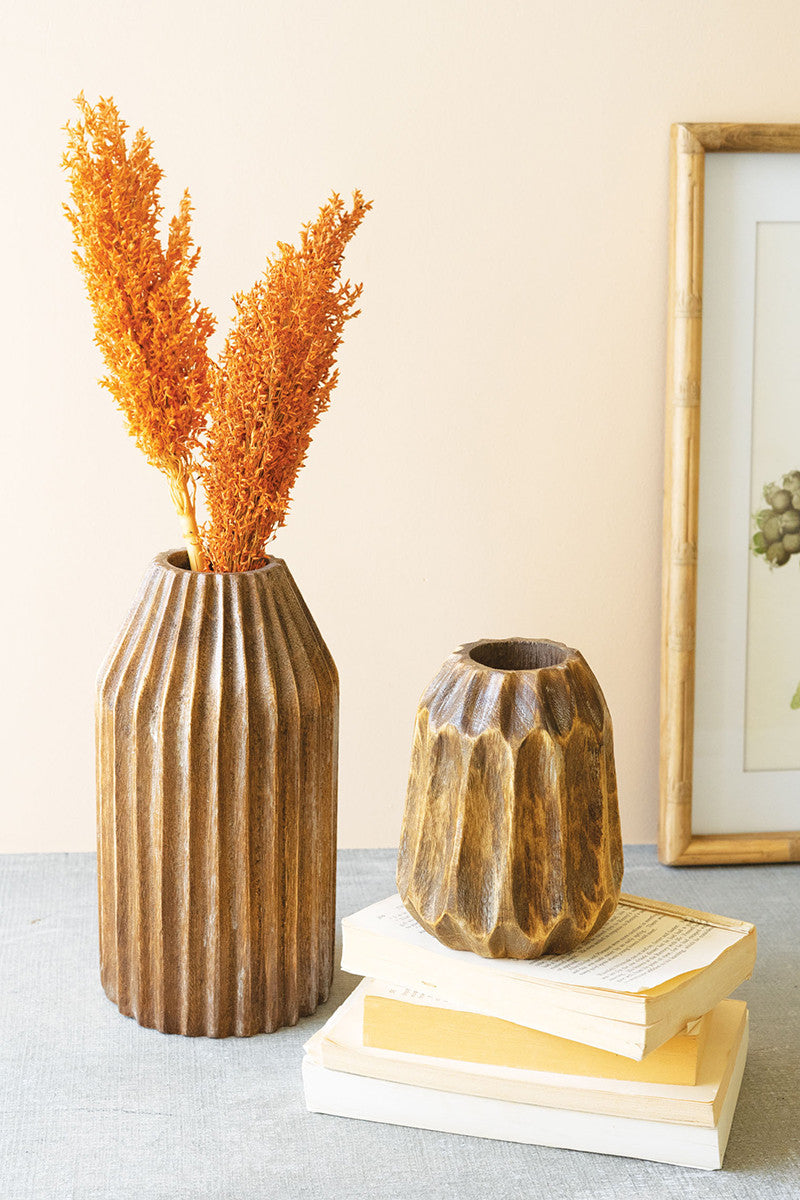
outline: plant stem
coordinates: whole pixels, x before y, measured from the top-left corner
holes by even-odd
[[[194,486],[184,471],[177,470],[168,474],[170,493],[178,515],[182,536],[188,552],[190,568],[195,571],[207,571],[209,566],[201,541],[194,506]]]

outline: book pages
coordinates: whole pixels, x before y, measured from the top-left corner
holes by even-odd
[[[687,910],[671,910],[671,906],[623,895],[612,917],[593,937],[571,952],[531,960],[481,959],[482,969],[508,977],[633,993],[646,992],[680,976],[705,968],[749,932],[749,926],[739,922],[716,923],[713,917]],[[469,952],[450,949],[428,934],[405,908],[397,894],[344,920],[345,931],[348,925],[449,957],[462,958]]]
[[[520,1103],[473,1094],[455,1093],[327,1068],[310,1053],[305,1056],[302,1067],[306,1107],[313,1112],[468,1135],[647,1159],[709,1170],[721,1167],[746,1060],[747,1036],[742,1038],[717,1123],[709,1128],[655,1119],[646,1119]]]
[[[452,1059],[365,1046],[363,1037],[364,999],[372,981],[364,981],[304,1046],[307,1055],[327,1069],[412,1084],[439,1091],[488,1096],[517,1103],[604,1113],[618,1117],[635,1116],[709,1128],[717,1125],[742,1039],[746,1041],[748,1017],[744,1001],[722,1000],[709,1015],[708,1045],[695,1084],[688,1084],[574,1075],[558,1072]]]
[[[374,979],[369,979],[366,994],[423,1007],[453,1011],[482,1012],[481,1008],[474,1008],[464,1004],[449,1001],[446,997],[407,986],[403,984]],[[705,1015],[688,1022],[681,1032],[686,1036],[700,1039],[703,1030]]]

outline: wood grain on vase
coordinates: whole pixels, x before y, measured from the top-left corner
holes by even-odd
[[[123,1013],[164,1032],[220,1037],[272,1031],[310,1014],[328,997],[333,970],[338,718],[338,678],[333,661],[284,562],[275,558],[260,570],[235,574],[206,574],[187,570],[184,551],[157,556],[146,574],[134,606],[99,675],[97,701],[98,856],[101,978],[104,988]]]
[[[397,872],[398,888],[406,906],[424,928],[448,946],[490,957],[528,958],[571,950],[598,929],[617,907],[623,867],[611,720],[600,686],[580,653],[556,642],[513,639],[476,642],[461,647],[447,659],[421,699],[417,716]]]

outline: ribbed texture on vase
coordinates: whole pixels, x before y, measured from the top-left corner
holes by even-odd
[[[333,970],[338,719],[338,680],[335,666],[286,565],[276,558],[259,571],[208,575],[180,568],[186,557],[178,551],[158,556],[146,573],[132,611],[98,675],[97,703],[98,854],[101,976],[104,988],[123,1013],[164,1032],[221,1037],[271,1031],[311,1014],[328,996]]]
[[[489,957],[534,958],[548,952],[566,952],[585,940],[607,920],[618,902],[623,867],[611,720],[600,686],[580,653],[556,642],[512,639],[470,643],[451,654],[423,695],[417,715],[397,871],[398,888],[406,906],[423,927],[448,946]]]

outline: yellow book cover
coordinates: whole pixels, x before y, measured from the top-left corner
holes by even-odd
[[[399,985],[385,984],[370,980],[364,993],[363,1046],[419,1055],[500,1066],[598,1078],[682,1085],[695,1085],[708,1023],[706,1016],[695,1021],[640,1061],[498,1018],[460,1009]]]

